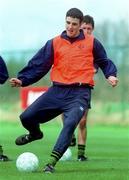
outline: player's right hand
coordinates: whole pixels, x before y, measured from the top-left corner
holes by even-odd
[[[11,78],[9,81],[12,87],[21,87],[22,85],[22,81],[16,78]]]

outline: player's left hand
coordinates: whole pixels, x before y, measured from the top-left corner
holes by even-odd
[[[118,82],[118,78],[114,76],[109,76],[107,79],[108,83],[112,85],[112,87],[115,87],[116,86]]]

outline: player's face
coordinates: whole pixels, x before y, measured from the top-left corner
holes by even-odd
[[[93,31],[93,29],[92,24],[88,23],[90,24],[82,23],[81,28],[82,29],[83,29],[85,33],[91,35]]]
[[[80,30],[81,24],[79,19],[70,17],[66,17],[66,23],[65,27],[66,25],[66,30],[67,36],[69,36],[71,38],[77,37],[80,33]]]

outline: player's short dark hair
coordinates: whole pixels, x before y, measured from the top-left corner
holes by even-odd
[[[80,24],[83,20],[83,15],[82,11],[76,8],[72,8],[68,10],[66,14],[66,17],[70,17],[79,19],[80,20]]]
[[[93,30],[95,25],[93,17],[89,15],[85,15],[83,18],[83,23],[90,24],[91,24],[93,28]]]

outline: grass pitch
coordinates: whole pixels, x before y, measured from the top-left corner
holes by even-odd
[[[85,162],[79,162],[76,160],[77,156],[77,146],[71,148],[72,152],[72,160],[64,162],[60,162],[56,165],[56,169],[55,173],[51,174],[43,174],[42,170],[50,154],[57,137],[61,129],[60,122],[56,120],[40,126],[44,133],[44,139],[37,141],[31,143],[20,147],[16,146],[14,142],[16,137],[27,132],[24,129],[19,122],[5,122],[7,121],[0,122],[0,144],[3,144],[4,154],[8,155],[12,160],[8,162],[0,162],[0,179],[3,180],[42,180],[40,179],[47,180],[51,179],[54,180],[73,180],[71,179],[80,180],[84,180],[88,179],[97,180],[129,180],[129,127],[127,126],[111,125],[107,126],[101,125],[88,125],[88,130],[87,153],[89,160]],[[32,152],[38,156],[39,160],[39,167],[37,172],[33,173],[28,173],[20,172],[17,170],[15,165],[16,159],[20,154],[27,151]]]

